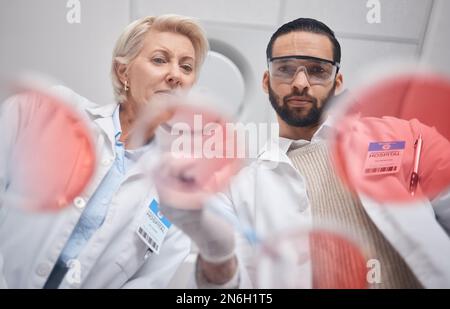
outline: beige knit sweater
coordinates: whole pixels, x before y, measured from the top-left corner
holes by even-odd
[[[288,155],[293,164],[306,181],[308,198],[310,203],[314,226],[329,226],[339,230],[358,245],[367,260],[375,259],[379,261],[379,282],[375,282],[377,277],[370,277],[375,280],[367,280],[367,286],[371,288],[421,288],[420,284],[406,263],[378,229],[364,210],[358,197],[351,193],[341,182],[334,171],[327,148],[325,143],[316,143],[306,145],[297,149],[289,150]],[[355,254],[351,252],[345,244],[336,246],[336,242],[332,243],[330,239],[316,238],[312,239],[311,243],[313,270],[313,286],[321,288],[334,287],[338,288],[355,286],[351,282],[362,278],[357,273],[361,268],[361,264],[357,259]],[[365,272],[369,272],[370,268],[366,268]],[[339,265],[337,270],[337,260]]]

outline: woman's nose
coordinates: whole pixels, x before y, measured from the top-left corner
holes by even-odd
[[[179,66],[177,65],[173,65],[167,75],[166,80],[167,83],[173,88],[181,87],[182,85],[182,78]]]

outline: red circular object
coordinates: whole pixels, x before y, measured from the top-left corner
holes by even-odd
[[[164,132],[157,134],[163,149],[163,157],[154,175],[158,191],[163,200],[174,208],[191,209],[197,209],[202,207],[202,202],[211,195],[221,190],[227,186],[232,177],[236,174],[240,167],[240,159],[237,155],[237,143],[233,131],[228,128],[226,119],[214,112],[203,108],[184,105],[179,105],[174,110],[174,114],[170,121],[163,126]]]
[[[318,289],[365,289],[368,285],[366,276],[367,274],[366,259],[359,247],[354,243],[342,235],[328,230],[321,229],[309,230],[300,229],[288,233],[284,233],[268,240],[263,246],[262,254],[258,256],[257,270],[257,280],[260,288],[306,288],[310,287]]]
[[[11,109],[16,112],[17,122],[13,124],[17,129],[16,137],[11,149],[9,160],[10,177],[7,193],[7,197],[12,204],[33,211],[57,211],[71,204],[74,198],[84,190],[95,170],[95,150],[90,131],[85,123],[76,111],[60,99],[39,91],[29,91],[18,96]]]
[[[441,193],[450,188],[450,124],[447,118],[450,113],[450,82],[442,77],[426,74],[415,73],[401,75],[380,81],[369,87],[356,92],[350,97],[344,98],[350,106],[345,114],[337,119],[332,144],[332,150],[337,169],[341,177],[354,191],[361,192],[379,202],[393,202],[400,205],[420,199],[427,198],[431,200]],[[416,189],[410,186],[416,158],[417,156],[419,164],[419,181]],[[423,145],[419,154],[415,142],[422,136]],[[405,143],[402,150],[401,142]],[[370,145],[375,146],[369,151]],[[394,163],[397,158],[400,163]],[[390,171],[389,166],[395,168]]]

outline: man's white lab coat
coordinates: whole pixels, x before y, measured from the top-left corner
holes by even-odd
[[[229,213],[236,212],[244,226],[243,230],[250,229],[261,239],[291,227],[308,226],[311,222],[310,209],[304,179],[295,168],[286,154],[292,141],[283,138],[270,141],[267,147],[262,151],[257,159],[240,173],[226,192],[220,194],[211,200],[211,205],[228,209]],[[442,195],[431,204],[428,200],[404,207],[396,205],[382,205],[362,195],[360,197],[363,206],[370,218],[387,239],[404,259],[423,286],[427,288],[450,288],[450,238],[445,231],[450,231],[450,193]],[[255,280],[254,250],[250,247],[240,246],[240,271],[247,273]],[[329,120],[316,132],[311,142],[322,142],[328,127]],[[241,280],[240,287],[248,287],[250,283],[246,280]]]

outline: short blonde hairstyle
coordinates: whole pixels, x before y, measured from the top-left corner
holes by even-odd
[[[139,54],[143,47],[145,36],[150,29],[162,32],[171,32],[187,36],[193,45],[195,53],[195,71],[198,72],[206,57],[209,47],[208,41],[204,30],[194,19],[183,16],[169,14],[171,15],[149,16],[137,20],[128,25],[120,36],[114,48],[112,58],[111,75],[114,95],[117,102],[122,103],[126,100],[126,95],[123,89],[123,85],[119,78],[116,70],[118,64],[123,64],[127,65],[133,61]]]

